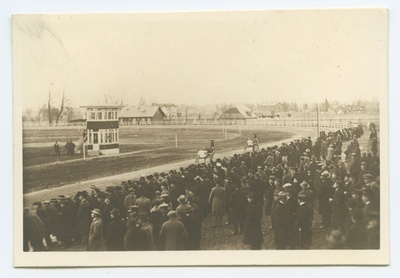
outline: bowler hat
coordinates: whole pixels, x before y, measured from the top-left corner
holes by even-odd
[[[102,215],[100,209],[96,208],[91,211],[91,212],[97,215],[101,216]]]
[[[176,199],[180,202],[186,202],[186,197],[184,195],[180,195],[178,199]]]
[[[167,216],[171,218],[174,217],[176,217],[177,214],[176,211],[172,210],[169,212],[168,212]]]

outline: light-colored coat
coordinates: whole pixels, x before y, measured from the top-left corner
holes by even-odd
[[[87,251],[104,251],[105,249],[103,231],[103,221],[99,218],[94,218],[91,224],[89,234],[89,240],[88,244]]]
[[[226,197],[226,192],[224,188],[220,186],[215,186],[211,191],[209,198],[209,202],[211,203],[212,207],[212,215],[215,216],[223,216],[225,209],[225,204],[227,196]]]
[[[163,224],[161,228],[159,240],[161,250],[182,250],[185,248],[185,244],[187,240],[187,233],[183,223],[177,220],[173,220],[171,219]]]

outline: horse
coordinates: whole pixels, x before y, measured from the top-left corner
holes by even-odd
[[[204,159],[204,163],[206,163],[207,157],[211,163],[213,156],[215,152],[214,144],[214,140],[210,140],[210,147],[205,149],[202,149],[198,150],[196,159],[195,160],[196,163],[198,163],[200,159]]]
[[[244,152],[246,153],[248,148],[251,148],[253,152],[255,152],[259,150],[258,139],[257,140],[257,135],[255,134],[253,139],[248,138],[247,143],[246,141],[246,146],[244,148]]]

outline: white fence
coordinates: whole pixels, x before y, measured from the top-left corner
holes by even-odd
[[[204,126],[255,126],[278,127],[317,127],[317,120],[306,119],[278,118],[274,119],[266,118],[258,118],[260,119],[238,120],[209,120],[205,119],[184,121],[186,120],[169,120],[157,122],[151,122],[141,123],[141,126]],[[379,126],[379,118],[363,118],[337,119],[321,119],[318,125],[322,128],[335,128],[340,129],[349,127],[352,123],[365,125],[369,122],[372,122]],[[51,128],[68,127],[72,128],[77,127],[83,127],[87,124],[85,122],[61,123],[57,126],[49,126],[48,122],[26,122],[22,125],[26,128],[44,128],[46,127]],[[136,124],[132,124],[120,123],[120,126],[137,126]]]

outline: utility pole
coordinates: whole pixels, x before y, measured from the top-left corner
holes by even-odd
[[[320,117],[319,112],[320,114],[319,106],[317,106],[317,137],[321,136],[320,135]]]

